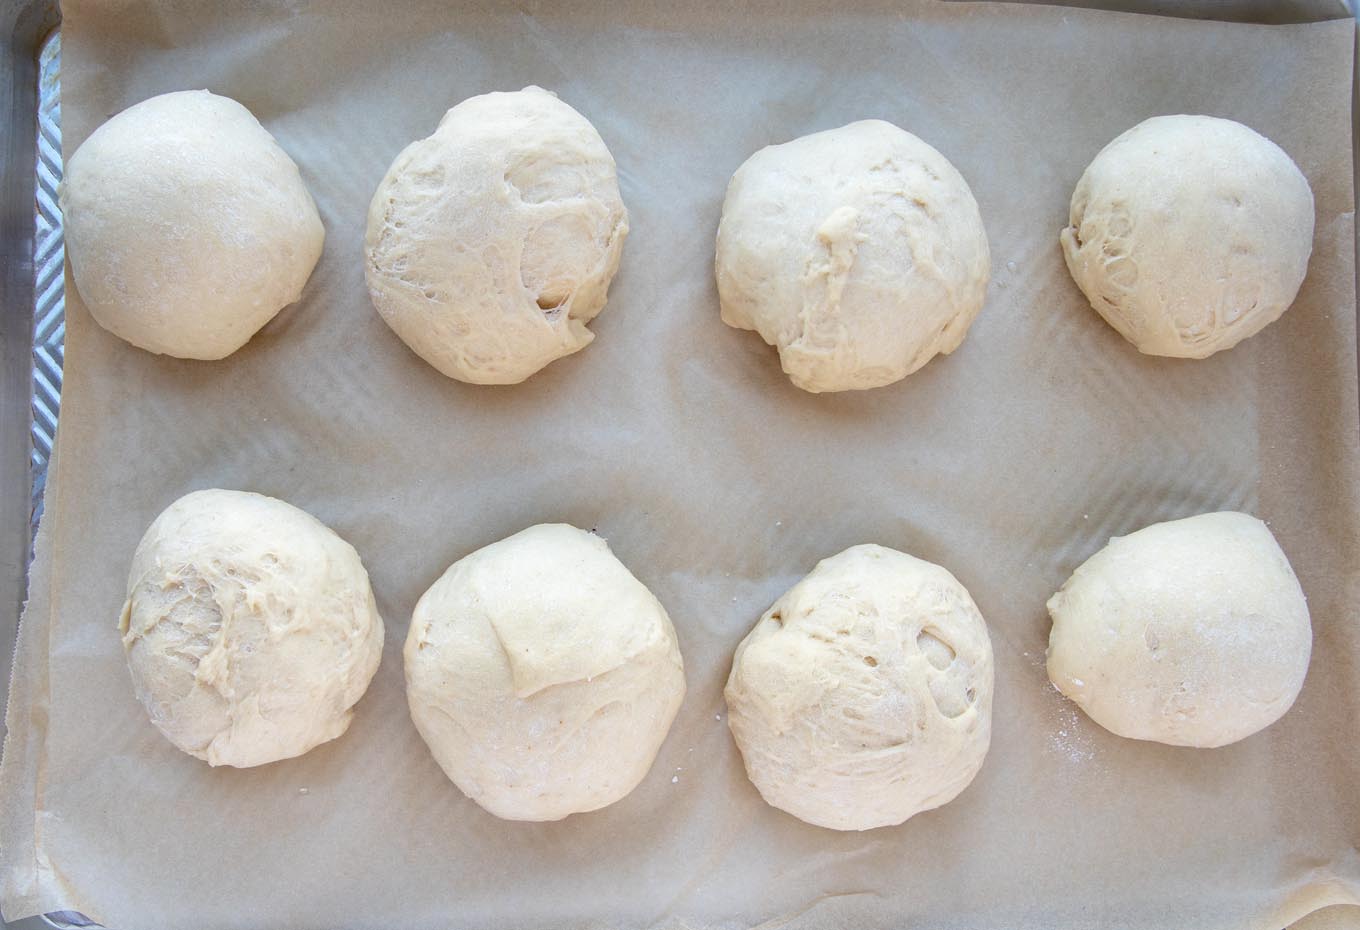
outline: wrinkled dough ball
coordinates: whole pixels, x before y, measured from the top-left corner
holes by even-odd
[[[1121,736],[1182,746],[1218,747],[1249,737],[1278,719],[1291,707],[1302,686],[1311,654],[1311,624],[1305,598],[1287,558],[1264,523],[1243,513],[1221,512],[1157,524],[1116,539],[1081,565],[1047,604],[1053,621],[1048,650],[1048,674],[1054,685],[1100,725]]]
[[[475,552],[452,565],[417,603],[404,650],[409,709],[417,728],[448,777],[476,803],[499,818],[546,822],[613,804],[631,792],[648,772],[686,693],[683,665],[672,624],[658,600],[612,555],[603,539],[569,525],[538,525]]]
[[[614,160],[592,124],[550,92],[531,86],[522,91],[475,96],[447,111],[433,136],[412,144],[399,154],[374,194],[368,217],[366,278],[373,303],[385,321],[411,349],[446,376],[476,384],[518,384],[554,360],[584,348],[594,337],[585,325],[603,309],[629,226],[619,191]]]
[[[1203,116],[1176,115],[1148,119],[1116,138],[1097,155],[1080,179],[1071,199],[1069,226],[1060,235],[1069,272],[1096,311],[1143,354],[1200,359],[1233,346],[1277,320],[1292,303],[1305,276],[1312,245],[1315,206],[1308,182],[1289,156],[1274,143],[1238,122]]]
[[[186,495],[167,508],[148,528],[134,555],[120,627],[136,693],[156,726],[178,748],[213,765],[253,766],[297,756],[344,733],[379,663],[384,632],[365,570],[354,548],[312,516],[284,502],[255,493],[207,489]]]
[[[895,824],[954,799],[975,777],[989,748],[994,659],[985,623],[967,590],[944,568],[877,545],[859,545],[823,561],[770,608],[738,647],[725,692],[729,723],[751,780],[767,802],[811,824],[841,830],[864,830]]]
[[[958,347],[983,304],[989,275],[989,249],[978,207],[966,182],[949,161],[922,140],[888,123],[870,119],[762,149],[742,164],[729,183],[717,237],[716,273],[723,321],[734,328],[752,329],[778,350],[782,367],[796,386],[811,392],[868,389],[893,383],[916,371],[938,353],[948,354]]]
[[[59,196],[65,227],[65,247],[77,291],[96,322],[115,335],[150,352],[192,359],[221,359],[240,348],[285,306],[298,299],[321,253],[325,234],[315,205],[291,159],[245,107],[231,99],[202,91],[184,91],[153,97],[117,114],[91,134],[69,159]]]

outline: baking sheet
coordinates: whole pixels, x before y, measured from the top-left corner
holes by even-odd
[[[65,4],[64,123],[67,153],[107,116],[153,93],[203,85],[249,105],[299,163],[327,223],[327,248],[303,300],[226,363],[157,360],[94,327],[72,291],[60,452],[23,635],[1,785],[5,916],[73,907],[114,927],[681,926],[1108,927],[1273,927],[1327,902],[1360,903],[1360,751],[1350,737],[1360,702],[1356,399],[1349,85],[1354,24],[1253,27],[989,4],[860,4],[832,19],[790,4],[593,9],[586,5],[374,8],[353,4]],[[510,824],[485,815],[444,780],[405,715],[399,649],[413,602],[453,558],[533,523],[556,518],[595,527],[672,612],[686,658],[691,693],[649,779],[623,803],[554,825]],[[895,828],[848,836],[812,828],[764,806],[742,775],[720,698],[731,650],[763,608],[819,558],[861,541],[883,542],[946,565],[969,586],[990,624],[999,667],[993,749],[978,781],[954,803]],[[594,345],[515,388],[474,388],[445,380],[409,353],[370,309],[362,282],[362,224],[368,199],[394,154],[468,94],[531,84],[549,86],[593,120],[616,157],[633,230]],[[820,398],[792,389],[759,339],[720,325],[711,275],[712,240],[726,178],[758,146],[870,116],[891,119],[942,149],[974,187],[992,243],[990,302],[960,350],[888,390]],[[179,493],[212,485],[258,489],[309,509],[356,545],[368,565],[389,631],[385,660],[347,736],[300,759],[248,771],[212,771],[165,744],[133,700],[114,627],[128,558],[145,525]],[[1233,748],[1198,752],[1122,741],[1096,728],[1045,684],[1046,596],[1111,533],[1222,506],[1252,510],[1270,521],[1309,593],[1317,641],[1301,702],[1275,727]],[[1240,118],[1283,144],[1311,179],[1319,210],[1313,266],[1298,303],[1276,326],[1231,352],[1194,364],[1139,357],[1087,308],[1064,271],[1056,240],[1075,178],[1104,142],[1143,117],[1182,110]]]

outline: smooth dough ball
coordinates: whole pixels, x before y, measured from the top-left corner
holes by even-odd
[[[325,233],[314,202],[302,182],[296,165],[247,109],[234,100],[204,91],[183,91],[150,98],[119,113],[96,130],[69,159],[59,197],[64,218],[66,250],[76,288],[95,321],[115,335],[150,352],[192,359],[221,359],[240,348],[285,306],[297,300],[321,253]]]
[[[418,356],[449,377],[476,384],[518,384],[554,360],[583,349],[594,337],[585,325],[603,309],[628,229],[627,212],[620,197],[614,160],[592,124],[550,92],[532,86],[515,93],[491,93],[471,98],[448,110],[433,135],[410,145],[397,156],[374,195],[368,216],[366,276],[373,303],[385,321]]]
[[[354,548],[309,514],[284,502],[255,493],[207,489],[189,494],[169,506],[149,527],[134,554],[120,628],[136,692],[155,726],[178,748],[213,765],[254,766],[297,756],[344,733],[379,663],[384,632],[365,570]]]
[[[1059,235],[1068,268],[1095,311],[1144,354],[1201,359],[1249,338],[1280,317],[1293,301],[1306,274],[1312,243],[1315,204],[1308,182],[1289,156],[1270,140],[1234,121],[1203,116],[1179,115],[1150,118],[1119,136],[1099,153],[1082,176],[1071,198],[1069,226]]]
[[[874,388],[901,380],[938,354],[956,350],[983,304],[989,275],[989,249],[978,207],[966,182],[949,161],[922,140],[886,122],[871,119],[761,149],[739,168],[729,183],[717,237],[716,273],[723,321],[732,327],[754,330],[778,350],[782,367],[795,385],[811,393]]]
[[[1047,604],[1053,621],[1048,650],[1048,674],[1055,686],[1102,726],[1118,735],[1181,746],[1218,747],[1243,739],[1273,723],[1289,709],[1302,687],[1311,651],[1311,625],[1305,598],[1288,560],[1263,522],[1242,513],[1218,512],[1157,524],[1113,540],[1079,567]]]
[[[984,620],[965,588],[944,568],[877,545],[858,545],[826,560],[773,604],[738,647],[725,693],[729,723],[751,780],[767,802],[811,824],[841,830],[863,830],[892,825],[951,801],[974,779],[989,748],[994,671],[992,649]]]
[[[495,816],[513,820],[550,821],[613,804],[633,790],[649,770],[686,693],[683,666],[674,630],[662,605],[611,553],[603,539],[565,524],[534,526],[456,561],[417,602],[405,647],[407,694],[413,721],[445,773],[470,798]]]

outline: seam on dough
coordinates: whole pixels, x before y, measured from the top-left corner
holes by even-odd
[[[556,754],[587,725],[612,707],[624,705],[628,702],[621,698],[617,698],[601,705],[572,727],[570,731],[560,736],[551,746],[549,750],[550,754]],[[574,684],[578,682],[570,682]]]
[[[799,312],[800,334],[786,348],[813,354],[825,354],[839,349],[852,353],[853,369],[859,366],[852,339],[844,338],[844,326],[839,317],[839,310],[846,282],[856,260],[858,247],[867,237],[855,230],[860,212],[851,207],[842,205],[822,220],[816,232],[817,244],[809,254],[802,277],[803,289],[803,304]]]

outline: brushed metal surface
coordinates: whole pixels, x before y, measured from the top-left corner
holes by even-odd
[[[48,466],[56,433],[64,356],[64,301],[65,291],[63,225],[57,202],[57,188],[62,175],[60,82],[61,32],[53,31],[44,43],[39,55],[34,224],[34,319],[32,335],[32,364],[31,443],[30,538],[35,536],[41,513]]]

